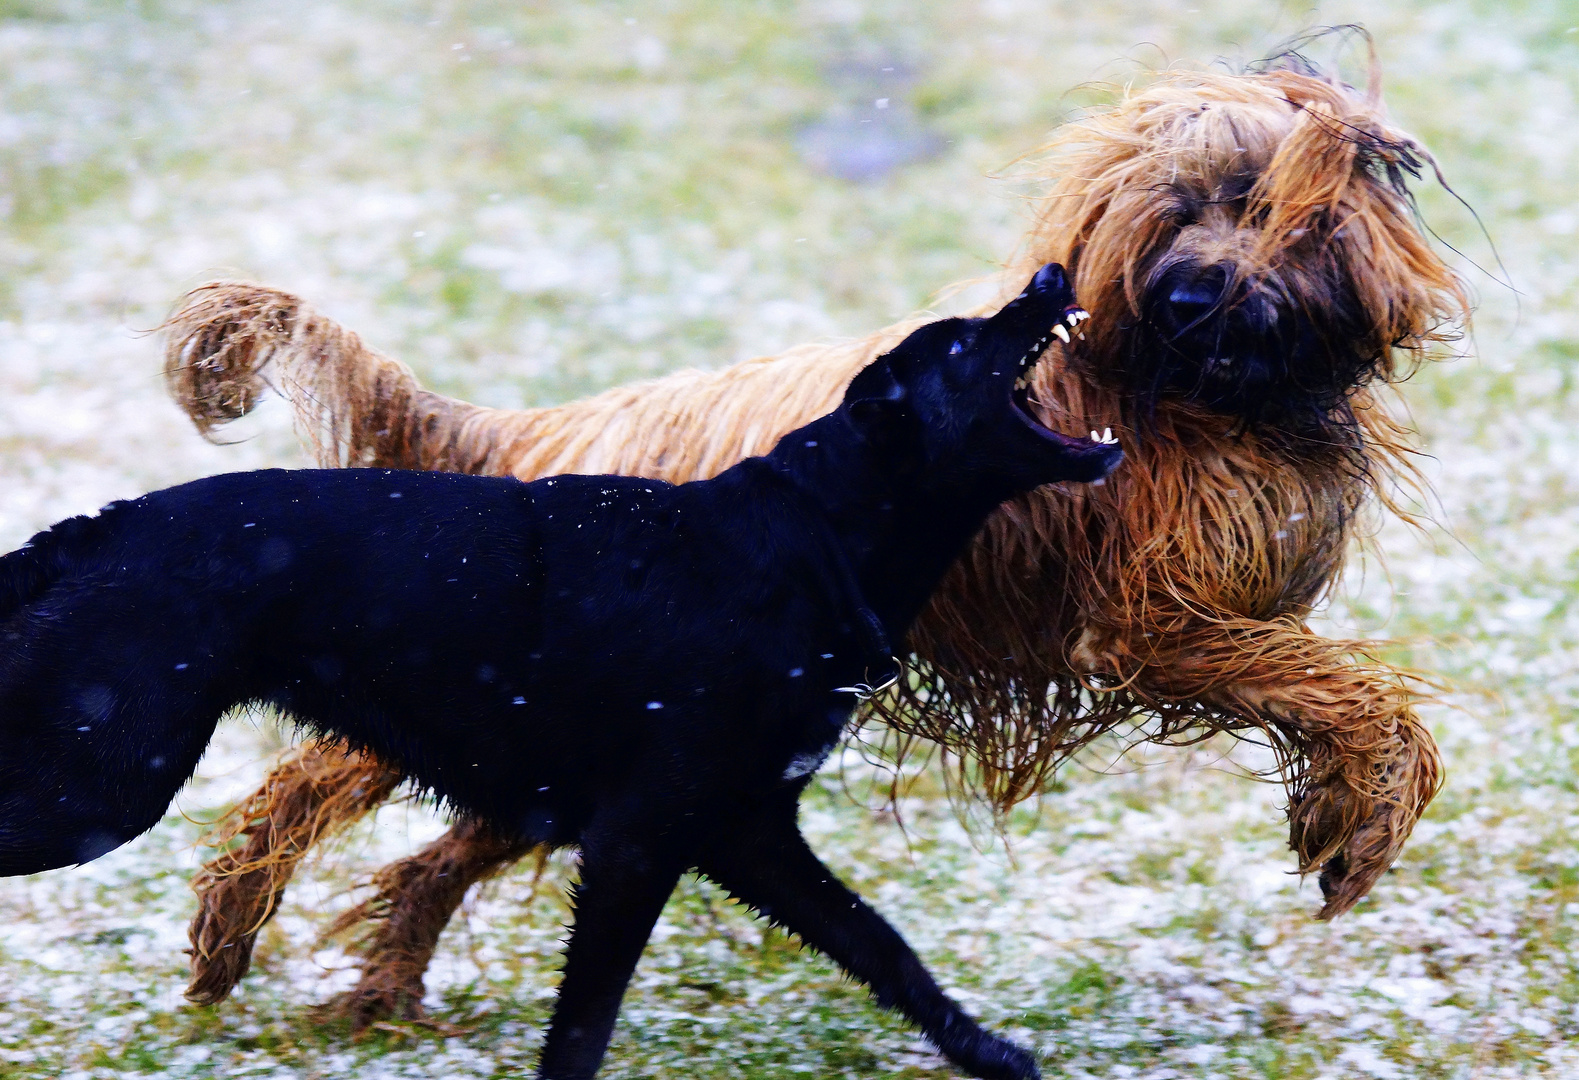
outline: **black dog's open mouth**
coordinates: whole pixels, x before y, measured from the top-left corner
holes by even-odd
[[[1071,342],[1071,331],[1077,331],[1080,324],[1091,317],[1089,313],[1077,305],[1069,305],[1062,313],[1050,330],[1034,343],[1018,362],[1016,377],[1011,390],[1011,403],[1022,420],[1044,437],[1060,441],[1070,441],[1070,437],[1046,427],[1030,406],[1030,391],[1036,364],[1044,354],[1052,337],[1057,336],[1066,346]],[[1109,444],[1116,442],[1109,429],[1101,433],[1091,432],[1091,440],[1098,443]]]

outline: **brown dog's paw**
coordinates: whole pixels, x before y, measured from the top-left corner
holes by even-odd
[[[1379,879],[1393,865],[1408,834],[1409,829],[1399,829],[1397,808],[1384,803],[1357,829],[1341,850],[1322,865],[1318,880],[1325,903],[1315,917],[1324,921],[1346,913],[1368,894]]]
[[[216,1005],[227,997],[249,969],[256,935],[247,935],[215,946],[206,953],[195,947],[186,951],[192,956],[191,977],[185,996],[195,1004],[207,1006]],[[201,940],[200,928],[194,931],[194,941]]]
[[[339,995],[318,1009],[318,1019],[324,1023],[349,1022],[354,1039],[360,1040],[374,1031],[404,1035],[412,1034],[413,1027],[446,1037],[464,1034],[470,1029],[431,1018],[422,1003],[423,988],[419,982],[415,988],[405,985],[372,984],[365,978],[356,988]]]

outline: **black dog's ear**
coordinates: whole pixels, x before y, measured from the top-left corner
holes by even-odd
[[[876,441],[886,441],[909,414],[909,392],[894,374],[891,356],[884,356],[870,364],[855,376],[845,394],[844,404],[852,421],[867,438]]]

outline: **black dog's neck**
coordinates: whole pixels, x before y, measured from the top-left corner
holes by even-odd
[[[895,647],[902,645],[905,635],[943,576],[999,504],[1019,493],[978,483],[949,482],[934,471],[920,470],[900,475],[886,458],[858,437],[841,409],[785,436],[764,460],[769,467],[832,527],[838,545],[850,565],[860,592]]]

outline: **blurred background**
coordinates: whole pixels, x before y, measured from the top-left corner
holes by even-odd
[[[966,830],[925,784],[896,821],[852,802],[830,768],[807,802],[813,845],[897,923],[947,985],[992,1025],[1036,1045],[1054,1074],[1075,1077],[1558,1077],[1579,1071],[1579,848],[1579,676],[1579,527],[1576,285],[1579,281],[1579,10],[1571,1],[1330,3],[937,1],[473,3],[0,0],[0,546],[7,550],[59,517],[211,472],[304,462],[279,403],[226,430],[233,446],[205,445],[163,395],[156,326],[182,291],[214,276],[245,277],[296,291],[446,392],[495,406],[543,405],[683,366],[718,366],[809,340],[864,333],[931,304],[946,285],[990,272],[1014,249],[1026,217],[1020,157],[1154,67],[1245,64],[1309,27],[1360,20],[1375,34],[1395,121],[1424,140],[1475,215],[1433,183],[1420,186],[1421,210],[1481,301],[1469,357],[1425,369],[1405,388],[1439,496],[1421,530],[1387,522],[1323,618],[1334,630],[1392,636],[1391,658],[1443,676],[1447,690],[1428,716],[1449,760],[1449,785],[1394,871],[1356,912],[1331,926],[1311,923],[1317,888],[1287,874],[1279,790],[1242,779],[1207,750],[1126,758],[1103,746],[1012,820],[1009,844]],[[369,870],[443,828],[419,805],[392,806],[320,862],[287,899],[237,997],[213,1010],[181,1002],[196,825],[253,786],[285,736],[268,722],[231,722],[169,819],[150,835],[88,868],[0,882],[0,1076],[479,1076],[528,1074],[555,983],[568,863],[555,859],[535,889],[530,866],[491,885],[448,936],[429,982],[428,1008],[466,1034],[394,1028],[352,1046],[344,1028],[309,1011],[353,979],[344,945],[316,938]],[[951,1076],[940,1057],[823,962],[689,882],[672,903],[637,974],[605,1076]],[[1335,58],[1363,80],[1363,54]]]

